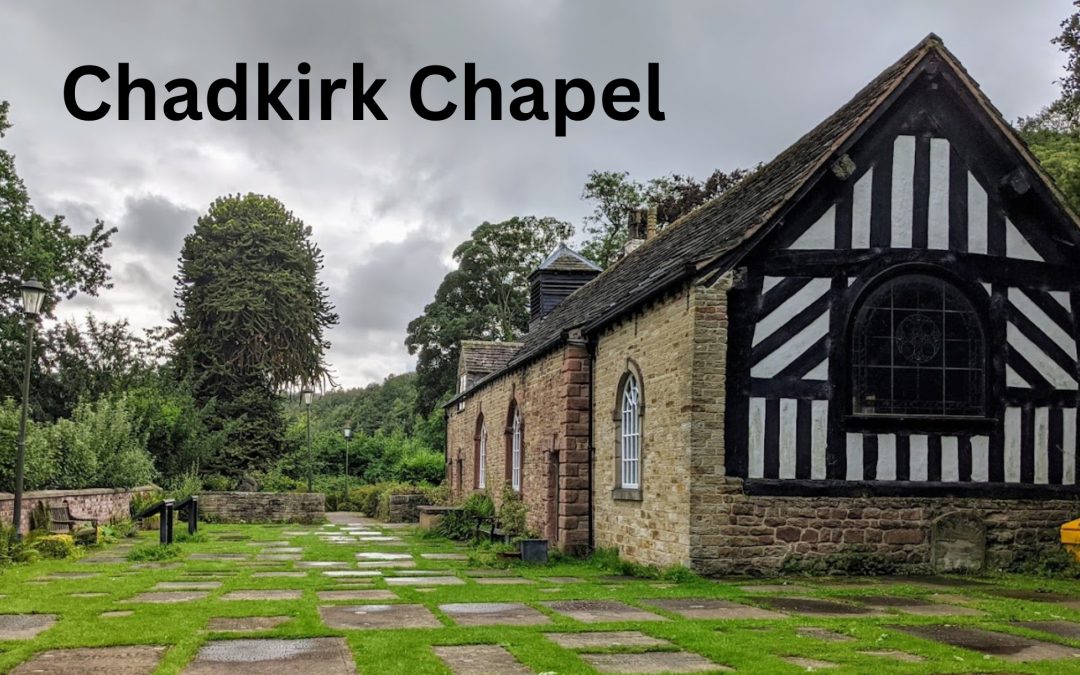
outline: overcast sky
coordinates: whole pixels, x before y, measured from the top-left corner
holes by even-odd
[[[1067,0],[769,1],[651,2],[311,2],[65,3],[0,1],[0,99],[10,100],[13,128],[2,145],[13,152],[39,212],[63,214],[81,231],[97,218],[121,228],[108,255],[116,288],[62,304],[60,316],[124,317],[138,328],[162,324],[172,310],[173,277],[182,240],[216,195],[241,192],[271,193],[311,227],[326,256],[325,278],[341,318],[328,356],[339,384],[356,387],[414,367],[403,343],[406,325],[430,299],[450,264],[450,251],[479,223],[527,214],[558,216],[579,226],[588,208],[579,195],[590,170],[625,170],[642,179],[674,172],[700,175],[768,160],[827,115],[930,31],[940,35],[1008,119],[1033,113],[1053,99],[1064,59],[1049,42],[1072,7]],[[334,121],[164,121],[77,121],[63,107],[63,80],[76,65],[97,64],[116,74],[117,62],[131,62],[133,72],[162,86],[173,77],[189,77],[202,85],[233,74],[236,62],[253,64],[267,60],[277,77],[294,77],[300,60],[312,63],[311,77],[348,77],[351,62],[364,62],[368,78],[388,78],[377,98],[390,120],[352,121],[345,97],[337,102]],[[552,122],[423,121],[409,107],[409,80],[423,65],[442,64],[463,74],[467,60],[508,88],[516,78],[537,77],[552,89],[558,77],[585,77],[598,86],[615,77],[630,77],[645,86],[647,62],[660,62],[663,121],[614,122],[598,114],[556,139]],[[431,87],[438,94],[461,100],[460,88]],[[115,98],[108,85],[79,88],[91,98],[95,90]]]

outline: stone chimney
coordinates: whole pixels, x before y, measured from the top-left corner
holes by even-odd
[[[657,208],[654,204],[648,207],[647,215],[646,234],[645,239],[650,240],[656,236],[657,232]]]
[[[627,256],[644,243],[649,236],[647,227],[647,218],[645,209],[636,209],[631,216],[631,219],[628,230],[628,238],[623,248],[622,257]],[[655,221],[653,225],[655,228]]]
[[[601,272],[601,268],[563,244],[560,244],[529,277],[530,287],[530,327],[548,314],[572,293],[589,282]]]

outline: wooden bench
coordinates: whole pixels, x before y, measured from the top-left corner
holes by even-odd
[[[49,512],[49,531],[53,534],[73,534],[79,527],[79,523],[88,523],[92,526],[96,534],[98,527],[98,523],[96,519],[79,517],[74,515],[71,511],[69,504],[65,501],[62,506],[51,506],[48,508]]]

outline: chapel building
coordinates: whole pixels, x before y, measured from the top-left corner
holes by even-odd
[[[561,246],[531,276],[530,329],[520,344],[463,342],[459,367],[460,392],[447,405],[447,475],[455,497],[486,489],[498,501],[505,484],[522,495],[530,529],[567,552],[613,547],[631,561],[661,566],[684,565],[704,574],[767,572],[862,555],[900,567],[950,569],[1002,565],[1055,539],[1058,525],[1080,515],[1076,474],[1078,383],[1076,319],[1080,300],[1079,222],[1036,159],[938,37],[931,35],[878,76],[843,107],[735,187],[655,234],[651,223],[638,245],[605,271]]]

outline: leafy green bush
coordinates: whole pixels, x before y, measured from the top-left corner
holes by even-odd
[[[696,579],[697,575],[689,569],[681,565],[677,565],[665,568],[649,565],[644,565],[627,561],[621,558],[616,548],[601,548],[594,551],[588,559],[590,565],[610,573],[647,579],[653,579],[679,583]]]
[[[205,532],[197,531],[193,534],[189,534],[186,529],[184,530],[175,532],[174,541],[177,543],[205,543],[209,541],[209,538]]]
[[[25,548],[25,543],[18,537],[14,528],[0,525],[0,566],[5,566],[19,561]]]
[[[360,512],[369,517],[375,517],[377,511],[382,489],[380,485],[366,485],[350,490],[348,501]]]
[[[441,482],[445,475],[445,460],[442,454],[438,453],[423,451],[404,457],[401,461],[397,470],[397,478],[412,483],[424,483],[437,484]]]
[[[203,487],[206,491],[219,492],[230,491],[234,489],[236,485],[236,481],[230,477],[219,474],[212,474],[202,478]]]
[[[527,514],[527,509],[521,498],[520,493],[514,490],[508,485],[504,485],[502,493],[501,505],[498,511],[498,521],[504,533],[512,539],[522,538],[528,535],[526,522]]]
[[[478,518],[489,518],[495,515],[495,506],[489,494],[485,491],[472,493],[459,506],[459,510],[447,512],[434,531],[440,535],[454,540],[467,540],[473,538]]]
[[[193,468],[177,476],[170,483],[166,491],[167,496],[179,502],[191,496],[200,494],[204,489],[204,483]]]
[[[43,557],[51,559],[62,559],[75,556],[76,552],[76,547],[71,535],[56,534],[54,535],[47,535],[36,539],[31,543],[31,547]]]
[[[49,481],[55,472],[54,458],[55,454],[51,448],[47,437],[40,426],[31,419],[27,421],[24,478],[24,489],[29,490],[43,489],[51,486]],[[0,400],[0,492],[14,492],[14,472],[20,413],[18,404],[9,398]]]
[[[138,562],[160,561],[174,559],[180,555],[180,548],[174,544],[146,544],[134,548],[128,553],[127,560]]]

